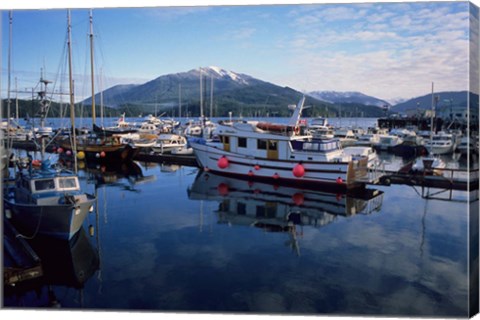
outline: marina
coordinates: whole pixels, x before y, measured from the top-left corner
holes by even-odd
[[[361,298],[353,304],[344,298],[333,303],[336,294],[356,291],[357,285],[368,291],[383,292],[392,286],[402,286],[408,276],[395,267],[397,261],[405,261],[413,272],[436,275],[438,255],[450,262],[446,272],[451,280],[445,279],[456,292],[449,301],[433,302],[442,289],[422,276],[408,288],[446,314],[457,315],[464,307],[467,282],[452,280],[459,278],[467,261],[467,253],[461,249],[468,240],[468,218],[460,213],[478,202],[478,167],[467,171],[468,158],[443,154],[447,167],[440,176],[427,171],[419,173],[410,171],[415,158],[405,158],[386,151],[377,151],[382,170],[382,179],[351,190],[305,186],[277,181],[263,181],[251,176],[232,177],[201,169],[193,155],[157,154],[151,151],[142,151],[133,160],[121,163],[77,161],[79,179],[82,189],[96,197],[94,210],[88,214],[79,232],[70,241],[38,236],[32,239],[5,234],[4,242],[15,243],[11,248],[13,256],[20,254],[18,241],[25,242],[33,256],[14,268],[5,269],[5,307],[25,306],[99,309],[215,311],[228,312],[241,309],[256,312],[330,313],[345,312],[359,313],[357,307],[367,302]],[[432,314],[410,299],[394,300],[387,299],[367,308],[368,314],[380,314],[385,306],[397,308],[398,312]],[[51,161],[71,171],[74,165],[72,157],[57,151],[45,154]],[[44,252],[46,242],[55,240],[65,258],[65,262]],[[163,292],[155,299],[128,300],[130,295],[136,296],[141,292]],[[308,284],[313,276],[328,294],[317,296]],[[28,153],[34,160],[40,153],[17,149],[20,158]],[[397,252],[385,269],[384,260],[392,250]],[[288,281],[276,282],[274,274],[283,274]],[[351,263],[362,266],[353,278]],[[417,285],[428,286],[429,293],[417,291]],[[383,284],[372,280],[378,272],[384,280]],[[302,302],[302,292],[308,293],[308,302]],[[367,126],[376,120],[365,119],[362,123]],[[232,286],[236,288],[234,294],[226,293]],[[465,231],[451,233],[452,227]],[[359,257],[370,255],[368,262]],[[350,257],[346,260],[340,257],[348,253]],[[439,251],[438,246],[446,247],[450,249]],[[76,247],[88,248],[85,253]],[[280,297],[277,290],[287,293]],[[137,259],[141,264],[130,264]],[[289,119],[276,119],[281,123]]]
[[[1,14],[6,62],[2,69],[0,138],[1,206],[3,226],[3,307],[12,310],[126,311],[192,313],[469,318],[479,312],[478,248],[479,244],[479,106],[477,62],[478,8],[469,2],[374,4],[357,8],[355,4],[252,6],[173,7],[113,9],[13,10]],[[204,63],[221,63],[237,71]],[[22,26],[36,26],[34,34]]]

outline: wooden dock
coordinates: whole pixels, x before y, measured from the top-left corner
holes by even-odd
[[[409,164],[397,171],[386,171],[378,183],[383,185],[398,184],[402,184],[406,185],[445,189],[465,191],[479,190],[479,170],[478,168],[470,170],[460,169],[444,168],[441,175],[431,173],[433,172],[413,173],[409,169]]]
[[[16,230],[5,217],[3,221],[4,233],[3,237],[4,241],[4,285],[8,285],[13,286],[20,282],[27,280],[34,279],[42,276],[43,272],[40,259],[30,246],[25,239],[21,238]]]

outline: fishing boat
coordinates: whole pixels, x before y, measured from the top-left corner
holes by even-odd
[[[314,138],[323,139],[330,139],[334,138],[334,132],[332,128],[328,125],[328,121],[326,118],[320,117],[316,117],[311,120],[309,126],[308,124],[308,129],[310,133]]]
[[[354,145],[357,142],[357,138],[354,133],[352,129],[344,128],[338,128],[334,130],[334,137],[339,139],[343,147],[350,146]]]
[[[172,153],[172,150],[177,149],[180,153],[180,148],[186,150],[187,143],[187,139],[183,136],[175,134],[160,134],[156,142],[151,148],[155,153],[165,154],[168,153]]]
[[[353,159],[340,148],[338,140],[314,140],[311,135],[305,134],[298,124],[305,99],[304,96],[295,108],[292,116],[287,124],[271,124],[254,121],[235,122],[230,125],[218,124],[216,131],[221,143],[215,143],[200,139],[193,139],[189,142],[194,150],[197,161],[204,170],[221,174],[260,180],[276,181],[284,183],[307,184],[325,184],[338,189],[348,189],[362,186],[366,181],[370,181],[377,172],[371,172],[368,168],[368,156],[363,156]]]
[[[105,133],[94,133],[96,132],[83,135],[80,135],[76,138],[67,137],[58,142],[59,150],[71,151],[72,156],[82,155],[78,157],[80,158],[86,157],[87,161],[112,162],[117,162],[130,161],[139,153],[140,149],[131,144],[127,144],[121,143],[119,135],[110,135]],[[90,38],[91,74],[92,100],[92,120],[94,130],[95,128],[95,113],[96,115],[95,106],[94,74],[93,69],[94,64],[93,57],[93,23],[92,12],[90,9]],[[71,110],[71,118],[75,114]],[[73,153],[73,149],[76,149],[77,154]],[[72,119],[72,127],[74,126],[74,122]],[[71,131],[75,131],[73,127]]]
[[[81,191],[78,176],[74,173],[56,166],[52,167],[49,160],[45,158],[45,139],[41,139],[41,159],[34,159],[28,158],[24,161],[17,160],[18,171],[15,177],[13,185],[7,185],[4,190],[4,197],[5,215],[20,232],[31,239],[37,235],[45,235],[65,239],[71,239],[81,227],[88,213],[92,208],[96,197]],[[40,106],[47,105],[46,95],[40,95]],[[72,93],[69,107],[73,108],[74,102]],[[68,29],[70,32],[70,11],[68,11]],[[72,73],[69,67],[70,80]],[[69,92],[73,92],[71,85]],[[71,50],[68,55],[71,56]]]
[[[48,160],[44,160],[39,169],[34,168],[35,160],[31,160],[23,167],[19,168],[14,185],[5,187],[4,203],[7,216],[18,230],[28,237],[33,237],[39,234],[65,239],[70,239],[81,227],[88,213],[92,208],[96,197],[81,191],[78,176],[71,171],[52,168]]]
[[[448,154],[453,153],[456,147],[455,139],[454,135],[444,132],[438,132],[437,134],[433,134],[430,140],[426,142],[425,147],[433,154],[438,154],[436,155],[444,154]]]
[[[122,134],[134,133],[139,130],[134,124],[130,123],[125,120],[125,113],[123,113],[114,126],[108,127],[102,128],[104,127],[100,127],[95,124],[93,126],[93,131],[98,134],[100,135],[104,135],[109,136],[107,135]]]
[[[378,142],[373,145],[375,149],[382,151],[387,151],[403,143],[403,140],[399,137],[395,135],[388,134],[386,135],[379,135],[378,138]]]

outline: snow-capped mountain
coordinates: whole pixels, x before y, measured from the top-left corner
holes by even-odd
[[[365,105],[370,105],[380,107],[389,106],[391,105],[387,101],[383,100],[370,96],[364,94],[359,92],[348,92],[326,91],[314,91],[307,94],[324,102],[335,103],[357,103]]]

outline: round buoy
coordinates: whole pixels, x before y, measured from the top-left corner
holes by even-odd
[[[96,153],[95,156],[96,158],[100,158],[100,154],[98,153]]]
[[[205,172],[209,172],[210,170],[208,166],[207,165],[204,169]]]
[[[280,178],[279,174],[275,172],[273,176],[274,179],[279,179]]]
[[[71,156],[72,152],[69,150],[68,150],[65,152],[67,156]]]
[[[220,169],[224,169],[228,167],[229,163],[228,159],[224,156],[222,156],[217,162],[217,164]]]
[[[305,169],[303,165],[300,163],[298,163],[293,169],[292,171],[294,176],[298,178],[299,178],[303,177],[305,173]]]
[[[228,185],[224,183],[220,183],[217,187],[217,189],[218,193],[222,196],[224,196],[228,195],[229,191],[229,189]]]
[[[250,177],[252,177],[254,174],[252,170],[249,170],[248,175]]]
[[[103,158],[107,155],[106,154],[103,150],[100,154],[100,157]]]
[[[295,204],[296,205],[298,206],[303,205],[304,201],[304,194],[302,193],[295,193],[292,197],[293,200]]]
[[[258,171],[259,169],[260,171],[260,166],[259,165],[255,165],[254,168],[254,169]]]
[[[78,168],[80,169],[84,169],[85,167],[85,162],[84,161],[80,161],[79,163],[78,161]]]
[[[77,154],[77,157],[79,160],[83,160],[85,157],[85,153],[83,151],[79,151]]]
[[[340,177],[339,176],[336,180],[337,185],[338,184],[342,184],[343,183],[343,179]]]
[[[62,153],[63,152],[63,148],[60,147],[57,149],[57,153]]]
[[[41,165],[41,161],[39,159],[35,159],[31,161],[32,165],[32,166],[39,167]]]

